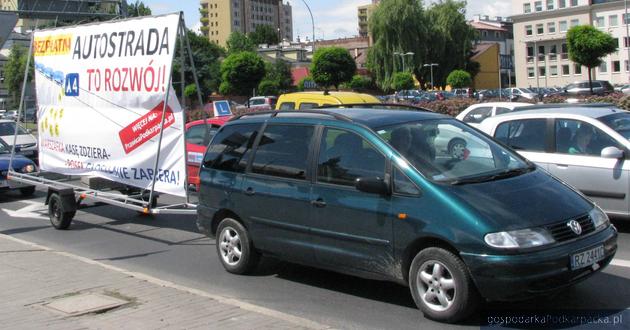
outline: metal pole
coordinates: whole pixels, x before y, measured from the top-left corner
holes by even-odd
[[[431,90],[434,90],[434,83],[433,68],[433,64],[431,64],[430,67],[431,84]]]
[[[538,89],[540,88],[539,83],[539,77],[538,58],[539,54],[537,45],[537,41],[533,40],[534,46],[534,53],[535,59],[534,57],[535,63],[535,73],[536,85]]]
[[[312,49],[313,55],[315,52],[315,28],[313,15],[311,10],[305,0],[302,0],[303,4],[304,3],[308,10],[311,18],[312,24]]]
[[[180,60],[181,64],[180,73],[181,96],[180,97],[182,101],[182,105],[185,109],[186,106],[185,86],[185,75],[184,54],[184,43],[183,38],[181,33],[180,35]]]
[[[158,146],[154,168],[152,181],[147,208],[149,211],[152,207],[152,204],[157,175],[156,176],[158,170],[160,158],[162,141],[163,140],[164,124],[170,91],[172,83],[172,70],[170,70],[168,77],[168,84],[166,87],[166,91],[164,99],[164,103],[162,111],[162,115],[160,125],[160,131],[158,143]],[[178,30],[183,28],[181,22],[182,13],[180,11],[180,17]],[[173,63],[175,56],[175,51],[172,55],[171,63]],[[188,187],[185,187],[186,191],[186,194],[188,194]]]
[[[626,45],[628,60],[628,67],[630,67],[630,44],[627,43],[630,43],[630,31],[628,23],[628,0],[624,0],[625,10],[624,22],[626,27],[626,39],[624,43],[625,47]],[[629,78],[629,83],[630,81],[630,76]]]
[[[9,173],[13,172],[12,162],[15,156],[15,151],[17,140],[19,120],[21,116],[24,104],[25,92],[27,84],[29,71],[30,71],[30,66],[33,49],[34,37],[35,30],[38,28],[38,18],[35,22],[35,26],[31,32],[31,38],[29,47],[29,51],[27,55],[27,59],[22,88],[18,112],[15,124],[15,128],[12,147],[8,170]],[[63,85],[61,88],[63,89]]]

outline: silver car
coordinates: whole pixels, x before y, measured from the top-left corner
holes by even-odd
[[[522,155],[565,182],[573,186],[600,206],[609,214],[627,217],[630,215],[630,183],[629,179],[630,165],[630,113],[612,106],[600,106],[594,107],[587,106],[540,109],[517,112],[488,118],[482,122],[479,128],[496,139],[511,147]]]

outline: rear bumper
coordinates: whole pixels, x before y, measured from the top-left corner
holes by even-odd
[[[617,248],[617,230],[612,226],[587,238],[539,251],[515,255],[490,255],[461,253],[462,257],[470,269],[473,278],[481,295],[488,300],[502,301],[519,300],[540,294],[548,293],[572,285],[588,278],[608,265],[613,258]],[[574,270],[570,270],[570,255],[596,247],[604,245],[605,258],[592,266]]]

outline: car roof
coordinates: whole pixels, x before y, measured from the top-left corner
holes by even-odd
[[[536,109],[526,110],[508,113],[488,118],[483,122],[503,121],[507,118],[514,118],[551,117],[560,117],[568,115],[574,115],[592,118],[599,118],[604,116],[627,111],[619,108],[613,105],[597,105],[589,106],[585,104],[584,105],[574,106],[569,105],[560,107],[556,106],[552,106],[548,108],[542,108],[545,106],[532,106]]]
[[[293,118],[297,120],[314,118],[335,121],[351,122],[364,125],[372,129],[394,125],[402,123],[434,119],[455,119],[449,116],[426,111],[376,109],[370,108],[345,108],[341,109],[328,109],[308,110],[286,111],[276,111],[254,112],[245,114],[234,118],[231,122],[237,121],[243,118],[249,122],[254,121],[263,121],[267,120],[271,117],[284,118]]]
[[[487,102],[485,103],[480,103],[474,104],[468,107],[467,109],[474,109],[480,107],[502,107],[511,108],[520,107],[531,106],[534,104],[522,102]]]
[[[207,123],[212,124],[218,125],[222,125],[229,121],[232,117],[233,116],[220,116],[222,117],[217,117],[207,118]],[[197,120],[186,123],[186,127],[187,129],[192,126],[200,125],[204,123],[204,119],[199,119],[201,120]]]

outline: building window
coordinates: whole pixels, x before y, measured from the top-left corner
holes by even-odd
[[[566,6],[566,0],[559,0],[558,3],[558,8],[565,8]]]
[[[569,75],[570,73],[570,66],[568,65],[562,65],[562,75]]]
[[[525,32],[527,36],[531,36],[533,33],[532,26],[530,25],[526,25],[525,28]]]
[[[567,25],[567,21],[560,21],[559,24],[559,31],[562,32],[566,32],[568,30]]]
[[[612,61],[612,72],[615,73],[619,73],[621,70],[621,64],[619,60],[614,60],[616,61]]]
[[[624,20],[624,25],[626,24],[630,24],[630,17],[624,13],[623,15],[622,13],[623,22]]]
[[[545,47],[543,44],[542,46],[538,46],[538,61],[545,61]]]
[[[624,61],[625,71],[628,72],[630,71],[629,61],[627,60]]]
[[[527,46],[527,62],[529,63],[533,63],[534,59],[534,47],[532,46]]]
[[[579,24],[579,19],[572,19],[570,22],[570,26],[573,27],[578,26]]]
[[[535,1],[534,3],[535,11],[538,12],[542,11],[543,9],[542,1]]]
[[[549,70],[550,76],[558,76],[558,70],[557,66],[553,65],[554,66],[550,66]]]
[[[535,76],[535,72],[533,67],[529,67],[528,66],[527,71],[528,78],[534,78]]]
[[[551,60],[553,61],[557,60],[557,46],[555,44],[550,46],[549,55],[549,60]]]
[[[554,1],[556,0],[547,0],[547,10],[553,10],[554,8]]]
[[[580,65],[576,64],[574,66],[574,74],[577,75],[581,75],[582,73],[582,67]]]
[[[547,25],[548,34],[549,33],[555,33],[556,31],[556,27],[555,22],[549,22]]]
[[[495,38],[498,39],[500,38],[500,32],[496,31],[495,32]]]
[[[618,24],[618,15],[610,15],[609,18],[609,26],[617,26]]]
[[[627,47],[625,48],[629,47],[630,43],[630,38],[628,37],[624,37],[624,47]]]
[[[544,34],[544,25],[542,24],[536,24],[536,28],[538,36],[539,35]]]
[[[546,68],[543,66],[542,66],[538,68],[539,77],[545,77],[546,75]]]
[[[605,25],[604,17],[602,16],[597,16],[594,21],[594,25],[597,27],[604,27]]]
[[[523,9],[524,13],[531,13],[531,5],[530,3],[526,3],[524,4],[523,5]]]
[[[612,38],[614,39],[614,43],[618,46],[619,46],[619,38]]]
[[[607,73],[608,71],[607,64],[606,62],[602,62],[599,67],[599,72],[602,73]]]
[[[578,5],[578,0],[570,0],[570,6],[571,6],[573,7]]]
[[[561,44],[561,59],[564,60],[568,59],[568,45],[566,43],[562,43],[564,44]]]

